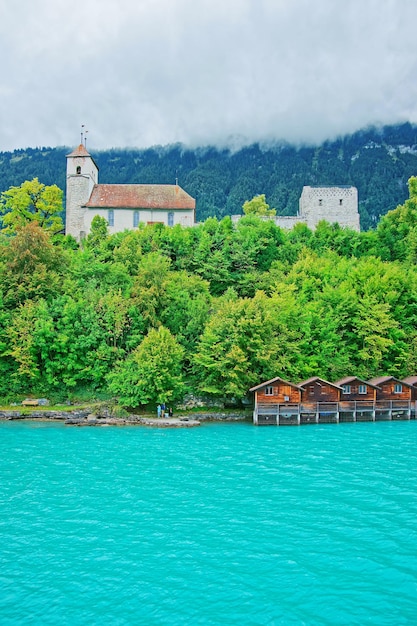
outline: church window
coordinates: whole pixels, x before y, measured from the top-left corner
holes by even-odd
[[[114,226],[114,211],[113,209],[109,209],[108,212],[108,219],[107,219],[109,227],[110,226]]]
[[[81,174],[81,166],[77,166],[76,168],[76,172],[77,176],[79,174]]]
[[[339,205],[342,206],[343,204],[343,199],[339,199]]]
[[[322,206],[322,199],[319,199],[318,202],[319,206]]]
[[[168,213],[168,226],[173,226],[174,224],[174,211],[173,213],[172,211]]]
[[[133,226],[134,228],[138,227],[139,223],[139,211],[137,210],[135,210],[133,214]]]

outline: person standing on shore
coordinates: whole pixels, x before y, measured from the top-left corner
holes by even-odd
[[[157,407],[157,417],[160,418],[161,416],[162,409],[160,404],[158,404]]]

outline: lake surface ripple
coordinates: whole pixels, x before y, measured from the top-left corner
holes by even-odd
[[[0,626],[36,624],[49,625],[224,625],[359,624],[398,625],[417,624],[417,422],[347,424],[298,427],[254,427],[249,424],[206,424],[194,429],[164,430],[137,427],[111,428],[71,428],[51,423],[0,423]]]

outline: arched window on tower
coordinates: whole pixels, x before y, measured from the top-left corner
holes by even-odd
[[[76,173],[77,175],[81,174],[81,166],[77,166],[76,169]]]

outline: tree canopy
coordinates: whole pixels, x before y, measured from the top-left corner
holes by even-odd
[[[177,177],[181,186],[196,199],[198,221],[203,221],[210,217],[220,218],[241,213],[243,203],[260,194],[265,194],[267,203],[276,209],[278,215],[296,215],[303,185],[352,185],[357,187],[362,229],[375,228],[380,218],[403,201],[407,193],[407,180],[417,172],[417,125],[407,124],[369,128],[318,145],[300,146],[284,144],[245,146],[236,150],[207,147],[190,148],[182,145],[158,146],[141,150],[127,149],[114,149],[103,151],[95,155],[100,168],[101,181],[108,183],[143,183],[172,184]],[[37,176],[47,185],[56,184],[63,189],[65,185],[65,156],[70,150],[64,147],[48,148],[38,149],[31,148],[0,153],[0,189],[6,189]]]
[[[182,398],[184,391],[184,386],[182,370],[183,349],[175,339],[168,329],[161,326],[157,329],[150,329],[141,343],[124,361],[120,362],[108,376],[110,390],[119,397],[122,404],[129,406],[136,406],[152,403],[171,403]]]
[[[42,228],[54,234],[63,231],[64,227],[61,214],[63,210],[63,192],[55,185],[45,185],[39,182],[38,177],[30,181],[26,181],[17,187],[11,187],[6,191],[2,192],[0,199],[0,213],[2,214],[1,223],[5,232],[15,232],[17,228],[22,227],[31,222],[35,222]]]
[[[276,209],[270,209],[269,204],[267,204],[265,194],[261,194],[254,197],[250,201],[245,201],[242,208],[245,215],[268,216],[268,217],[276,215]]]
[[[314,232],[302,224],[286,232],[262,215],[246,214],[234,225],[230,218],[210,218],[192,228],[140,224],[138,229],[110,235],[104,219],[95,219],[91,232],[81,246],[68,245],[35,219],[24,220],[0,232],[0,396],[12,400],[32,392],[62,400],[88,395],[116,395],[127,408],[180,401],[187,389],[205,398],[242,399],[253,385],[278,375],[296,382],[315,375],[331,380],[354,374],[366,379],[383,373],[400,377],[417,373],[417,178],[409,179],[409,199],[387,214],[376,229],[360,233],[322,222]]]

